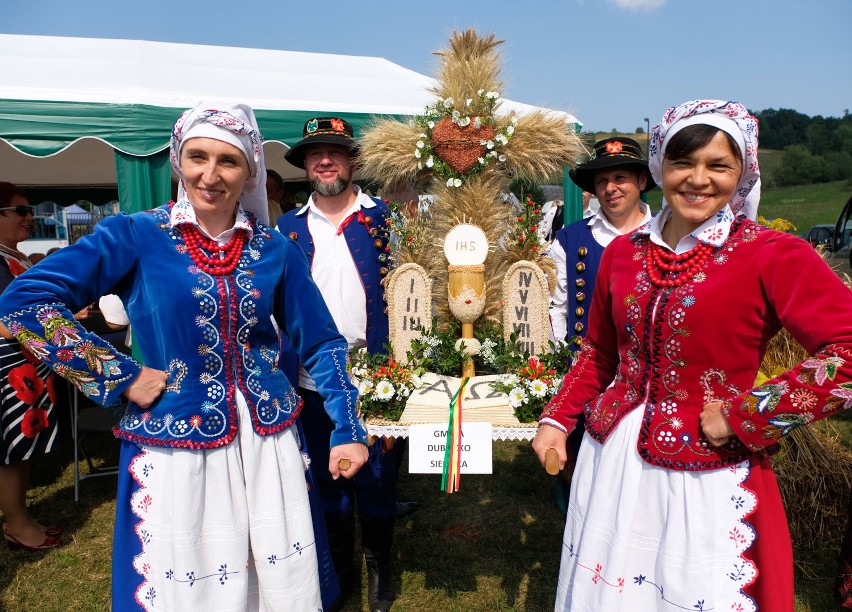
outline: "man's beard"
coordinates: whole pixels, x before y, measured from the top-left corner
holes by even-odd
[[[325,197],[333,197],[339,195],[345,191],[350,181],[342,177],[338,176],[333,182],[324,182],[318,178],[311,181],[311,186],[314,191]]]

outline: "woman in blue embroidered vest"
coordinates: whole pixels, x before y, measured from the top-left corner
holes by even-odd
[[[556,610],[657,611],[678,609],[789,612],[793,610],[792,551],[783,505],[769,458],[782,437],[795,428],[852,406],[852,301],[845,285],[805,240],[755,224],[759,194],[756,121],[738,102],[693,101],[670,109],[653,131],[649,156],[650,171],[665,196],[660,214],[630,235],[616,238],[603,253],[589,321],[589,332],[560,392],[543,412],[533,446],[542,461],[553,447],[565,462],[564,441],[582,410],[586,417],[585,432],[572,484],[556,602]],[[767,343],[784,326],[812,357],[755,389],[755,380]]]
[[[204,103],[182,114],[172,133],[171,162],[180,179],[177,201],[149,211],[109,218],[98,224],[94,233],[56,254],[14,282],[0,302],[2,321],[23,345],[87,395],[107,407],[118,404],[123,394],[129,401],[115,433],[122,441],[113,561],[113,610],[316,610],[321,608],[317,555],[299,436],[294,425],[302,403],[278,365],[280,331],[286,334],[314,378],[335,422],[329,470],[336,476],[352,477],[366,459],[365,431],[354,416],[357,392],[346,376],[347,341],[337,332],[298,247],[267,226],[266,174],[260,136],[252,109],[242,104],[228,108]],[[146,366],[142,366],[74,323],[71,313],[109,292],[122,297]],[[338,468],[341,459],[351,461],[348,470]]]

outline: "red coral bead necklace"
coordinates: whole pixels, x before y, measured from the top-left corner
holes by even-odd
[[[689,251],[677,254],[651,242],[646,252],[646,271],[652,283],[659,287],[674,287],[679,286],[689,280],[702,268],[714,249],[712,245],[701,243]],[[679,273],[673,278],[663,278],[662,271]]]
[[[236,267],[239,261],[245,241],[246,233],[245,229],[238,229],[228,242],[220,246],[216,241],[205,236],[192,224],[181,225],[181,231],[190,256],[197,266],[203,271],[213,275],[221,275],[230,274]]]

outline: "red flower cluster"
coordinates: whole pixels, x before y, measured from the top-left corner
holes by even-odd
[[[396,362],[392,357],[388,359],[388,366],[380,366],[370,375],[374,378],[385,378],[394,379],[395,375],[405,370],[400,362]]]
[[[530,357],[528,361],[528,365],[519,370],[519,375],[530,380],[542,379],[549,383],[557,375],[555,369],[545,369],[544,367],[538,359],[534,357]]]

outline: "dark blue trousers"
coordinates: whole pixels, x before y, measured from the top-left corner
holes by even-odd
[[[394,519],[396,515],[397,487],[396,447],[387,448],[380,440],[368,448],[368,461],[352,479],[340,478],[333,480],[328,470],[330,447],[330,436],[334,428],[332,420],[325,411],[321,397],[315,392],[302,388],[298,391],[305,402],[300,416],[305,433],[311,460],[311,470],[314,482],[318,485],[321,503],[324,513],[340,516],[351,516],[357,506],[360,519],[372,521],[385,521]]]

